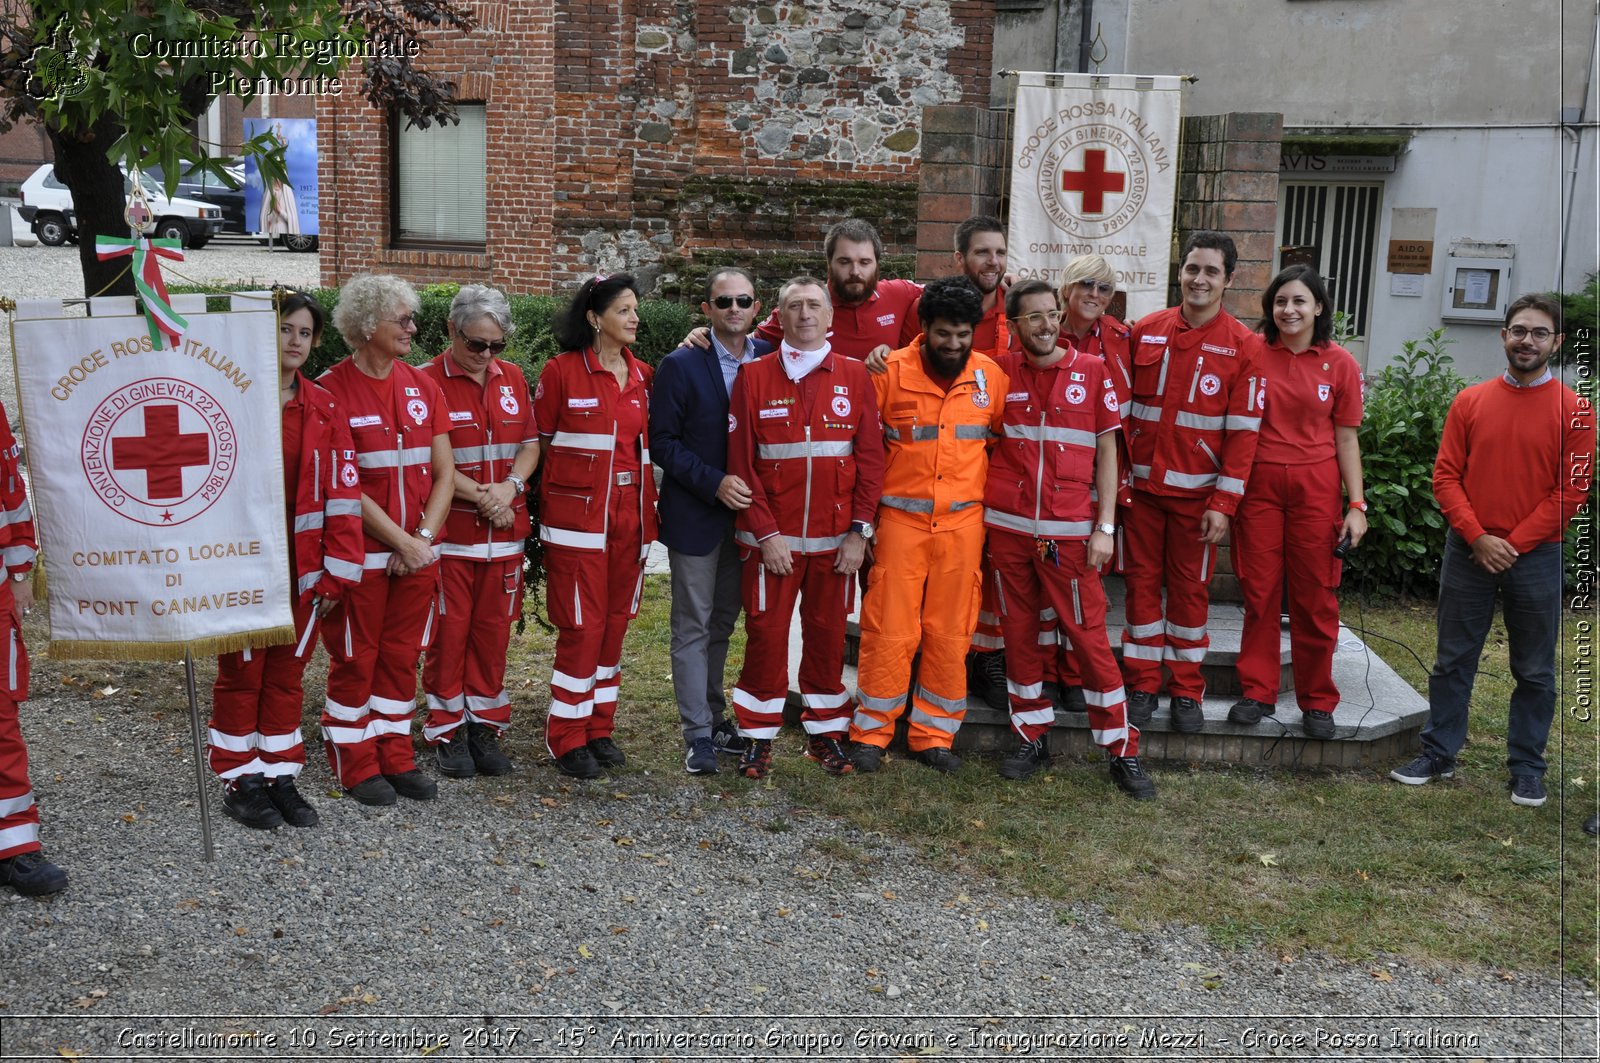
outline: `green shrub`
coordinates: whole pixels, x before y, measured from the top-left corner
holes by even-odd
[[[1558,296],[1563,309],[1563,328],[1567,339],[1562,349],[1551,360],[1558,365],[1566,361],[1582,361],[1586,355],[1592,354],[1594,337],[1600,333],[1600,274],[1591,273],[1581,291],[1574,293],[1562,293]]]
[[[1448,408],[1467,381],[1454,369],[1443,327],[1431,330],[1423,339],[1404,342],[1402,356],[1367,382],[1364,419],[1359,431],[1366,497],[1370,505],[1370,534],[1348,558],[1347,586],[1357,586],[1367,593],[1435,596],[1447,525],[1435,501],[1430,482]]]

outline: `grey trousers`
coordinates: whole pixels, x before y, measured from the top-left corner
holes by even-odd
[[[713,728],[725,718],[724,674],[730,636],[740,613],[741,565],[731,526],[720,548],[702,557],[668,549],[671,577],[670,652],[676,700],[686,745],[698,738],[710,738]]]

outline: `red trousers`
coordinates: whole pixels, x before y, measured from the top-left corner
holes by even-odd
[[[485,724],[503,733],[510,723],[510,703],[504,680],[510,630],[521,604],[523,558],[519,555],[489,562],[446,557],[441,562],[442,595],[436,634],[426,656],[423,672],[423,687],[429,708],[423,734],[431,744],[450,737],[465,720]]]
[[[952,531],[932,532],[895,520],[883,520],[879,530],[878,559],[869,576],[861,614],[857,707],[850,729],[850,740],[885,748],[892,738],[895,721],[911,702],[908,742],[913,752],[935,747],[950,748],[964,717],[966,705],[966,657],[979,605],[980,562],[985,530],[980,522]],[[920,648],[921,660],[916,688],[909,687],[912,662]]]
[[[1292,664],[1297,704],[1304,711],[1335,711],[1340,694],[1332,679],[1332,663],[1338,635],[1339,606],[1334,592],[1340,581],[1341,561],[1331,555],[1342,529],[1339,475],[1336,458],[1309,465],[1254,464],[1232,530],[1234,568],[1245,600],[1245,616],[1237,669],[1245,696],[1270,705],[1276,702],[1280,675],[1280,616],[1284,579],[1287,572]]]
[[[0,679],[4,680],[0,695],[0,859],[39,850],[39,814],[31,788],[26,747],[19,725],[19,702],[27,700],[29,687],[29,663],[9,579],[0,579],[0,622],[3,626],[8,647]]]
[[[300,637],[294,643],[221,655],[217,658],[217,675],[213,690],[213,707],[209,727],[209,760],[212,770],[224,781],[247,775],[298,776],[306,758],[300,726],[303,712],[302,676],[315,648],[309,637],[313,609],[296,598],[293,602],[294,629]]]
[[[1123,672],[1126,685],[1137,691],[1158,692],[1161,687],[1161,670],[1164,663],[1173,676],[1167,690],[1174,696],[1203,699],[1204,687],[1201,665],[1208,647],[1207,618],[1209,603],[1209,582],[1215,563],[1217,547],[1200,542],[1200,521],[1207,505],[1204,498],[1177,498],[1135,491],[1133,505],[1126,515],[1126,623],[1123,642]],[[1165,614],[1162,605],[1163,585],[1166,592]]]
[[[850,726],[850,702],[842,683],[846,621],[854,603],[855,577],[834,572],[836,554],[792,555],[793,572],[780,577],[765,569],[758,549],[745,560],[742,583],[747,635],[744,664],[732,695],[740,734],[755,739],[774,739],[779,732],[788,686],[789,629],[797,600],[801,602],[802,654],[798,680],[804,706],[802,721],[807,734],[832,734],[841,738]]]
[[[638,484],[613,488],[606,552],[584,551],[546,544],[547,615],[558,630],[551,682],[551,699],[547,727],[547,748],[556,758],[593,740],[612,736],[619,692],[621,651],[628,622],[637,615],[642,589],[643,571]]]
[[[1064,647],[1072,656],[1084,694],[1093,740],[1115,756],[1135,756],[1138,749],[1138,730],[1127,722],[1125,691],[1106,634],[1106,600],[1098,571],[1088,565],[1086,541],[1058,541],[1054,559],[1042,555],[1033,537],[991,527],[988,546],[999,581],[998,595],[1008,644],[1006,662],[1012,725],[1023,741],[1034,741],[1047,733],[1054,720],[1053,708],[1041,689],[1047,665],[1053,665],[1055,648],[1039,645],[1038,626],[1041,607],[1054,609]]]
[[[410,726],[416,709],[417,663],[432,634],[439,575],[437,564],[405,576],[391,576],[381,569],[366,569],[359,584],[346,590],[340,604],[322,621],[324,645],[330,657],[327,697],[321,727],[330,764],[340,785],[348,788],[378,774],[399,774],[416,768]]]
[[[973,652],[985,653],[1004,649],[1004,638],[1000,620],[992,562],[986,549],[981,560],[981,585],[980,608],[970,642],[970,647]]]

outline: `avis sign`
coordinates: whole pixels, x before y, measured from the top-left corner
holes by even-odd
[[[292,625],[277,378],[275,316],[268,302],[245,302],[249,309],[223,313],[184,310],[191,324],[177,349],[155,348],[140,317],[99,310],[93,318],[68,316],[58,302],[21,303],[15,325],[19,391],[41,549],[48,570],[52,652],[65,656],[179,657],[283,640]]]
[[[1018,274],[1056,282],[1069,259],[1082,254],[1100,254],[1111,263],[1131,307],[1159,308],[1164,300],[1176,178],[1180,83],[1176,77],[1153,77],[1019,74],[1012,166],[1009,261]]]

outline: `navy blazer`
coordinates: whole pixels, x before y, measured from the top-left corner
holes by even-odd
[[[684,345],[667,355],[656,368],[649,412],[649,437],[652,462],[664,470],[658,499],[659,539],[671,550],[702,557],[719,548],[734,520],[734,513],[716,499],[717,488],[726,474],[729,398],[715,350]],[[768,353],[773,346],[756,338],[754,348],[756,357]]]

